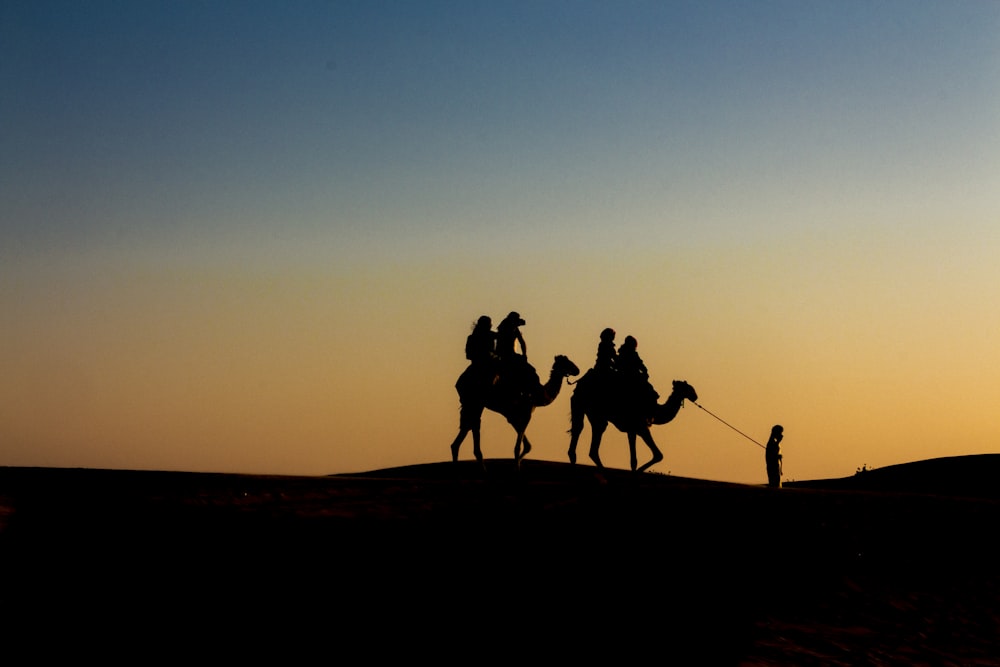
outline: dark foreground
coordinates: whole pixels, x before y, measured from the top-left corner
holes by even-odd
[[[704,665],[999,665],[1000,638],[1000,500],[994,486],[999,456],[925,462],[916,467],[776,490],[622,471],[598,475],[593,467],[530,461],[517,473],[508,461],[490,461],[486,476],[471,462],[426,465],[360,475],[313,478],[89,470],[0,468],[0,611],[6,645],[23,642],[35,663],[70,648],[76,656],[125,654],[140,662],[173,655],[199,662],[260,658],[277,649],[286,663],[301,658],[381,664],[388,659],[474,664],[510,660],[529,663],[574,660]]]

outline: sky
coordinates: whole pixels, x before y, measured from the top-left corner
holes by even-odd
[[[784,479],[819,479],[919,459],[1000,451],[1000,3],[983,0],[592,2],[525,1],[69,2],[2,0],[0,15],[0,465],[326,475],[448,460],[459,420],[455,380],[465,367],[464,340],[478,316],[520,312],[530,361],[545,378],[556,354],[590,369],[603,327],[635,337],[653,383],[664,397],[676,378],[693,384],[700,398],[652,433],[665,457],[654,472],[755,485],[766,481],[762,444],[775,423],[784,425]],[[528,430],[535,459],[566,461],[571,385],[535,413]],[[487,412],[481,433],[486,458],[511,457],[516,436],[500,415]],[[626,435],[609,428],[601,450],[606,466],[628,467]]]

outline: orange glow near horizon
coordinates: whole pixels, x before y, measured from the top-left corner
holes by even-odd
[[[814,479],[919,459],[998,451],[1000,384],[1000,188],[999,3],[928,3],[915,7],[894,3],[805,3],[748,8],[730,3],[607,5],[463,3],[447,13],[415,6],[404,21],[382,3],[267,6],[250,13],[189,2],[164,13],[158,3],[88,8],[70,16],[42,1],[13,8],[0,23],[0,98],[18,102],[0,106],[0,313],[0,465],[150,469],[319,475],[446,460],[459,423],[455,380],[465,367],[463,342],[477,316],[521,312],[530,360],[544,378],[558,353],[590,369],[602,328],[635,336],[654,385],[665,396],[675,378],[691,382],[704,406],[762,443],[776,423],[784,425],[785,478]],[[692,405],[652,432],[666,458],[654,472],[756,484],[765,482],[763,450]],[[570,385],[551,405],[537,410],[529,428],[535,459],[567,460]],[[486,457],[511,457],[515,434],[502,418],[487,414],[482,435]],[[609,429],[601,451],[607,466],[628,467],[626,436]]]

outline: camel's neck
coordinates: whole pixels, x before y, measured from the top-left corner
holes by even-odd
[[[654,416],[654,424],[665,424],[675,418],[683,404],[684,397],[675,389],[663,404],[657,406]]]
[[[546,384],[541,386],[541,390],[535,398],[534,405],[540,407],[549,405],[557,398],[561,390],[563,382],[563,375],[559,374],[553,369]]]

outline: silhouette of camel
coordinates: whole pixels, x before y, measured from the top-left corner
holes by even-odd
[[[503,415],[516,431],[517,437],[514,449],[514,458],[517,463],[531,451],[531,445],[526,436],[525,432],[535,408],[550,405],[560,393],[564,377],[579,375],[579,368],[565,356],[555,356],[549,379],[545,384],[541,384],[535,369],[525,361],[507,366],[507,373],[502,372],[497,382],[484,381],[470,366],[459,378],[456,385],[460,400],[460,431],[451,445],[452,460],[457,462],[460,445],[470,431],[473,436],[475,458],[482,466],[483,458],[480,443],[480,431],[481,415],[485,408]]]
[[[637,471],[636,437],[640,437],[652,452],[652,459],[637,469],[639,473],[662,460],[663,456],[652,438],[649,426],[668,423],[676,416],[685,399],[695,402],[698,397],[693,387],[684,381],[673,380],[673,391],[664,403],[655,405],[651,415],[637,407],[636,402],[623,399],[623,395],[599,376],[588,373],[578,382],[571,398],[571,440],[568,453],[570,462],[576,464],[576,444],[583,429],[585,415],[591,424],[592,438],[589,456],[600,469],[604,467],[599,456],[599,449],[602,437],[609,423],[613,424],[617,429],[627,434],[630,452],[631,470]]]

